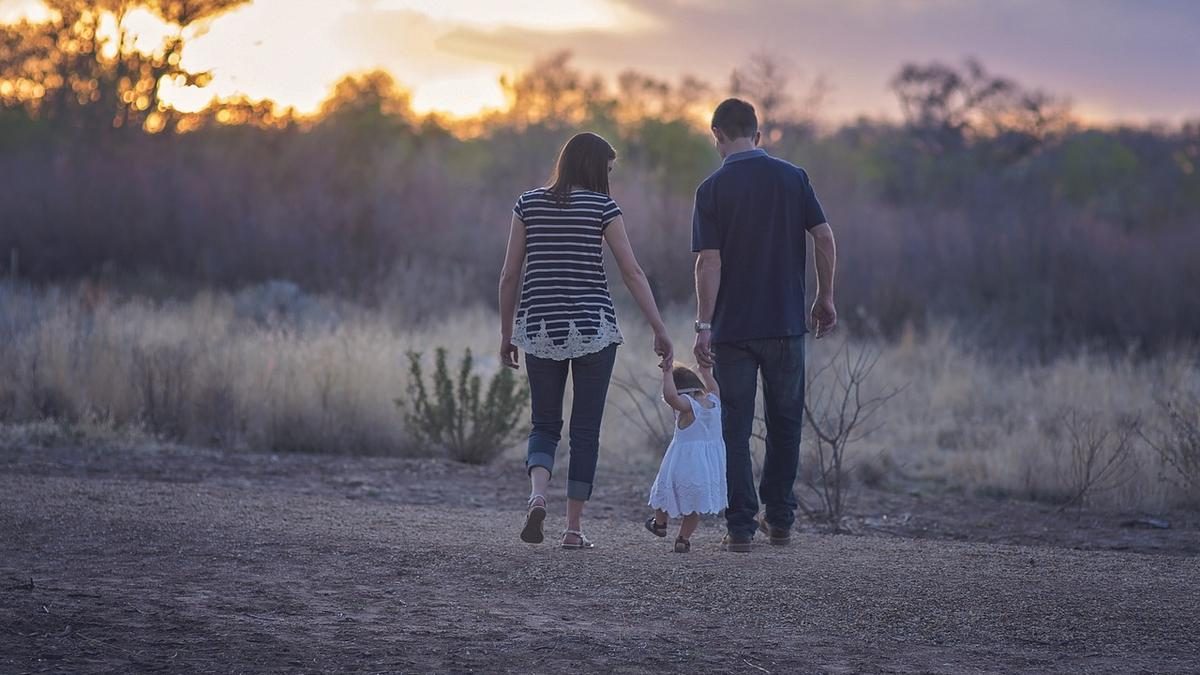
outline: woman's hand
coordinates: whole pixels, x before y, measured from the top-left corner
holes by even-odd
[[[511,343],[511,338],[508,336],[502,336],[502,340],[500,348],[500,358],[502,365],[515,370],[519,368],[519,352],[517,346]]]
[[[654,337],[654,350],[657,355],[661,357],[660,368],[666,369],[673,364],[673,346],[670,339],[665,330],[656,330]]]

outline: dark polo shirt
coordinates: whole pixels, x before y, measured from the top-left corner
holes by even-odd
[[[763,149],[756,149],[729,155],[721,167],[700,185],[696,194],[693,221],[692,250],[717,249],[721,252],[721,280],[712,323],[714,343],[804,335],[807,331],[805,296],[806,232],[827,221],[805,171],[788,162],[769,156]]]

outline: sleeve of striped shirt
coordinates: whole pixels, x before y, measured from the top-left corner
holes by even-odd
[[[521,194],[518,198],[513,208],[513,213],[524,222],[524,218],[525,220],[524,211],[524,205],[525,195]]]
[[[602,217],[602,226],[606,226],[611,223],[614,219],[622,214],[621,209],[613,199],[609,198],[605,205]]]

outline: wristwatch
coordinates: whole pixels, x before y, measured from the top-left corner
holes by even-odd
[[[709,322],[702,322],[697,320],[694,325],[696,334],[704,331],[711,331],[713,325]]]

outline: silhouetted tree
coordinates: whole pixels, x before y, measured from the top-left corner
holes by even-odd
[[[586,120],[598,118],[610,118],[615,104],[608,92],[605,82],[598,76],[587,76],[570,65],[571,55],[570,51],[562,51],[537,61],[528,71],[516,77],[501,77],[501,85],[509,104],[508,111],[499,118],[506,123],[521,127],[537,124],[549,127],[568,127],[580,125]]]
[[[181,66],[185,40],[200,23],[249,0],[46,0],[50,18],[40,22],[25,21],[0,27],[0,107],[23,109],[29,114],[59,125],[94,131],[114,128],[133,127],[155,131],[172,128],[176,118],[160,100],[161,86],[168,81],[181,85],[204,86],[210,79],[209,73],[189,71]],[[126,19],[131,11],[140,7],[153,12],[174,28],[161,43],[148,50],[135,45],[136,36],[127,31]],[[106,29],[105,18],[112,18],[113,31]]]
[[[176,130],[182,132],[191,132],[219,127],[236,127],[248,129],[283,129],[298,125],[300,121],[294,109],[290,107],[280,110],[278,105],[270,100],[254,100],[244,95],[240,95],[224,99],[214,99],[203,109],[195,113],[180,115]]]
[[[797,90],[792,84],[792,68],[781,56],[763,51],[752,54],[747,64],[736,69],[731,73],[729,87],[730,95],[747,99],[757,107],[764,143],[773,145],[779,142],[786,130],[792,130],[805,137],[812,132],[819,109],[828,91],[828,83],[821,77],[816,77],[797,98]]]
[[[1028,90],[1009,78],[992,75],[975,59],[967,59],[961,69],[934,61],[926,65],[905,64],[890,83],[899,100],[906,124],[924,143],[925,149],[937,153],[959,148],[971,137],[1005,138],[1004,155],[1010,159],[1023,157],[1038,147],[1049,133],[1063,130],[1069,120],[1069,104],[1040,90]]]

